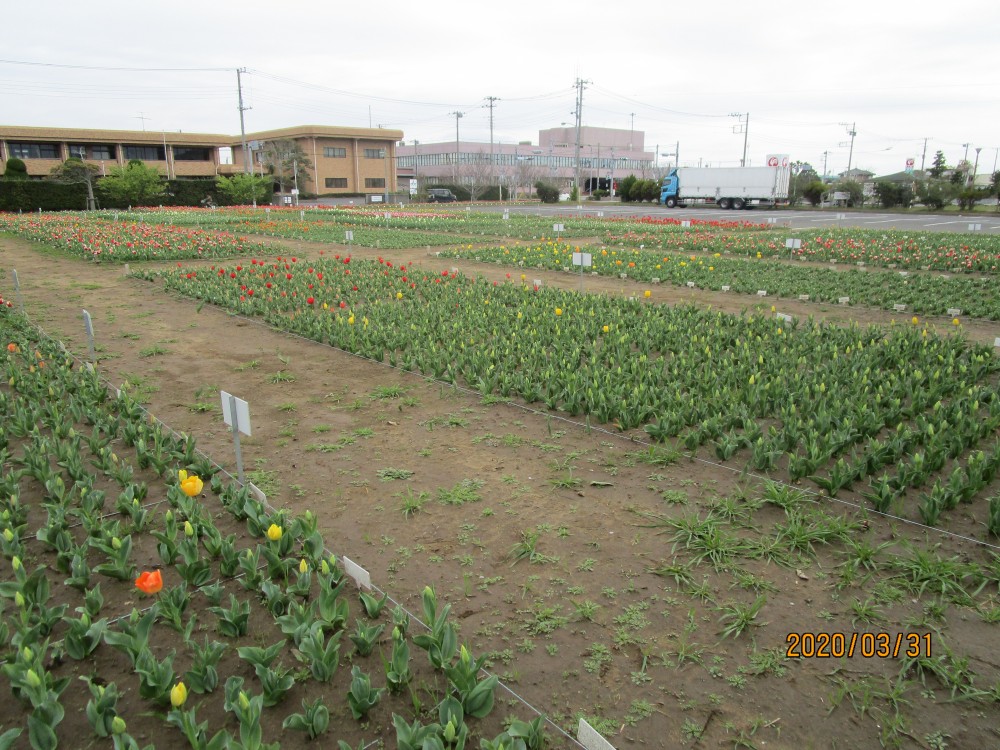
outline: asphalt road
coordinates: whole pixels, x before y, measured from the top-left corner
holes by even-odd
[[[472,210],[495,212],[509,210],[512,214],[523,213],[553,217],[566,222],[577,216],[632,217],[669,217],[681,219],[744,221],[764,223],[772,221],[778,226],[798,229],[834,227],[853,227],[869,229],[888,229],[948,232],[967,232],[1000,233],[1000,214],[994,213],[963,216],[954,214],[907,214],[856,212],[845,209],[816,211],[754,209],[741,211],[706,208],[671,209],[649,204],[638,205],[588,202],[577,208],[576,204],[544,205],[477,205]],[[438,210],[464,210],[464,205],[440,204]]]

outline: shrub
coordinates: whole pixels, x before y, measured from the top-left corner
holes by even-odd
[[[20,158],[12,157],[7,160],[3,177],[6,180],[28,180],[27,169],[25,163]]]
[[[826,185],[820,180],[815,180],[807,185],[803,191],[803,197],[813,206],[817,206],[822,201],[822,197],[827,189]]]
[[[501,186],[491,186],[480,194],[479,199],[488,201],[509,200],[510,196],[510,190]]]
[[[917,184],[917,198],[924,206],[938,211],[954,200],[957,191],[954,185],[945,180],[932,179],[927,181],[922,181]]]
[[[875,194],[883,208],[891,208],[896,207],[909,208],[914,198],[913,191],[909,185],[902,185],[883,180],[875,182]]]
[[[633,185],[638,181],[634,174],[629,176],[621,180],[619,184],[618,192],[621,198],[622,202],[629,202],[633,200],[632,195],[632,191]]]
[[[961,210],[972,210],[978,202],[990,196],[988,190],[972,187],[967,187],[958,192],[957,199]]]
[[[558,188],[540,181],[535,184],[535,190],[537,195],[541,202],[546,203],[557,203],[559,200],[559,190]]]

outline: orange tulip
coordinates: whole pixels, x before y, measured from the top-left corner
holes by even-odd
[[[162,574],[158,569],[153,571],[143,571],[136,580],[135,584],[138,589],[144,593],[150,595],[158,593],[163,588]]]
[[[18,351],[18,347],[16,343],[8,343],[7,348],[8,352],[15,353]]]

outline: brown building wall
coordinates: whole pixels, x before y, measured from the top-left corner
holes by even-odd
[[[148,166],[157,168],[165,177],[213,177],[219,174],[231,175],[245,171],[241,137],[223,135],[0,126],[0,160],[10,158],[9,142],[56,144],[59,154],[58,158],[24,159],[30,177],[43,177],[70,156],[70,144],[87,146],[89,155],[91,147],[99,145],[114,147],[115,159],[85,159],[106,173],[115,166],[127,163],[124,146],[166,147],[167,159],[143,160]],[[288,139],[296,141],[313,165],[299,173],[299,188],[304,192],[327,194],[365,193],[374,194],[393,191],[396,183],[396,144],[404,135],[399,130],[307,125],[247,134],[247,143]],[[209,148],[211,158],[207,161],[178,160],[172,155],[175,147]],[[219,148],[232,148],[232,164],[220,164]],[[325,148],[343,148],[345,157],[326,156]],[[365,157],[365,149],[385,150],[385,157]],[[326,187],[327,178],[346,180],[346,186]],[[252,163],[254,173],[262,174],[262,165],[256,159]],[[385,181],[385,185],[365,185],[368,179]]]
[[[294,128],[246,134],[247,143],[283,140],[295,140],[313,166],[303,168],[299,175],[299,187],[301,191],[322,194],[354,194],[358,193],[377,194],[394,191],[395,179],[395,145],[403,136],[402,131],[383,129],[345,128],[326,126],[303,126]],[[223,165],[222,171],[241,172],[245,167],[241,140],[233,143],[233,166]],[[259,160],[259,151],[252,151],[254,157],[252,166],[256,174],[266,173]],[[386,155],[381,158],[365,157],[365,149],[384,150]],[[390,187],[366,185],[366,179],[383,180]],[[327,187],[326,179],[346,180],[346,185]],[[343,149],[344,156],[328,156],[325,149]]]

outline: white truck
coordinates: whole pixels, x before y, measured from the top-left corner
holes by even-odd
[[[712,203],[723,209],[742,209],[760,205],[771,206],[787,200],[789,192],[790,168],[786,165],[775,166],[723,168],[675,168],[663,179],[659,203],[669,208],[697,203]]]

